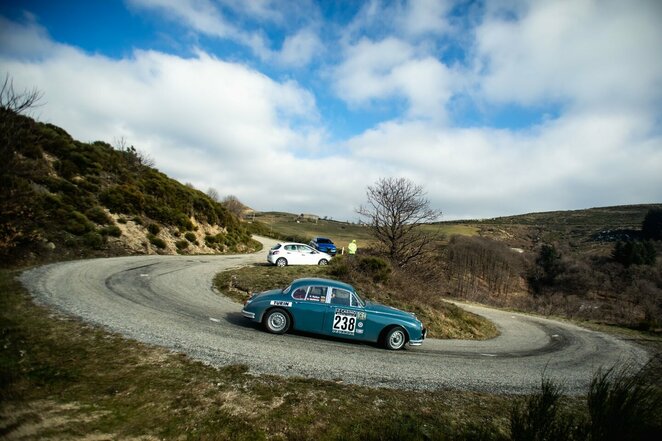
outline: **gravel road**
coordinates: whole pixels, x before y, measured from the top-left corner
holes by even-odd
[[[503,393],[527,393],[538,387],[543,375],[561,382],[569,393],[584,393],[596,368],[627,364],[635,370],[649,359],[648,354],[635,344],[604,334],[557,321],[470,305],[459,305],[493,321],[501,331],[500,337],[486,341],[442,340],[427,339],[422,346],[397,352],[387,351],[374,346],[296,334],[278,336],[265,333],[240,315],[241,306],[211,289],[214,273],[266,260],[266,252],[273,242],[262,238],[266,251],[251,255],[217,256],[142,256],[84,260],[47,265],[24,272],[20,279],[38,302],[125,336],[150,344],[163,346],[213,365],[247,364],[251,372],[322,379],[379,387],[431,390],[446,388]]]

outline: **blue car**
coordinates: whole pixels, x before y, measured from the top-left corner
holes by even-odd
[[[400,350],[407,344],[414,346],[421,345],[426,335],[426,329],[414,314],[368,301],[363,301],[351,285],[337,281],[319,278],[304,278],[295,280],[286,289],[277,289],[254,294],[246,302],[242,312],[243,316],[255,322],[261,323],[265,331],[276,334],[283,334],[290,330],[294,330],[344,338],[350,340],[379,343],[391,350]]]
[[[326,253],[332,256],[335,256],[337,252],[337,249],[335,245],[330,239],[322,237],[316,237],[308,243],[310,246],[321,252]]]

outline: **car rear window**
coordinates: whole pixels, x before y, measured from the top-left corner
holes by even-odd
[[[318,238],[317,242],[320,243],[328,244],[332,243],[329,239],[323,238]]]

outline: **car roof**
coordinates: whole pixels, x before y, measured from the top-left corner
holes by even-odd
[[[294,286],[309,285],[313,284],[318,285],[328,286],[354,291],[356,290],[350,285],[346,283],[339,281],[329,279],[309,277],[310,278],[302,278],[294,280],[291,285]]]
[[[280,242],[277,244],[285,246],[286,245],[304,245],[308,247],[309,245],[301,243],[291,242]]]

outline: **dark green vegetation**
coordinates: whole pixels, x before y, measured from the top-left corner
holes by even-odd
[[[510,429],[511,439],[515,441],[596,440],[656,440],[662,433],[662,391],[659,384],[652,383],[648,378],[640,373],[631,378],[613,368],[605,371],[598,371],[594,376],[582,408],[577,407],[579,402],[570,403],[564,399],[562,386],[547,379],[542,379],[540,391],[513,405],[510,415]]]
[[[114,148],[104,142],[84,143],[75,140],[59,127],[38,122],[2,107],[0,111],[0,216],[0,259],[16,264],[90,256],[103,256],[150,252],[150,243],[158,252],[207,252],[248,251],[256,247],[249,234],[236,216],[203,193],[169,178],[151,166],[152,161],[133,147]],[[174,245],[181,235],[193,243],[199,238],[210,245],[203,250]]]
[[[277,268],[261,265],[220,273],[215,277],[214,284],[218,290],[240,302],[245,301],[251,293],[286,287],[296,278],[305,277],[324,277],[343,281],[352,284],[362,297],[373,301],[416,313],[428,329],[431,338],[487,339],[498,335],[498,331],[492,323],[481,317],[470,313],[452,304],[445,302],[418,279],[409,277],[406,272],[393,268],[383,259],[370,256],[358,256],[354,258],[340,256],[333,259],[329,266],[313,267],[293,267]]]
[[[453,391],[421,392],[374,389],[332,382],[250,375],[244,366],[237,365],[216,369],[163,349],[146,346],[60,316],[33,304],[12,273],[3,269],[0,273],[0,398],[0,437],[12,439],[130,439],[309,440],[470,440],[553,439],[559,428],[572,427],[573,439],[601,440],[622,439],[640,440],[657,439],[661,431],[659,393],[641,378],[631,379],[598,375],[587,399],[561,396],[559,386],[544,383],[539,393],[531,397],[515,397]]]

